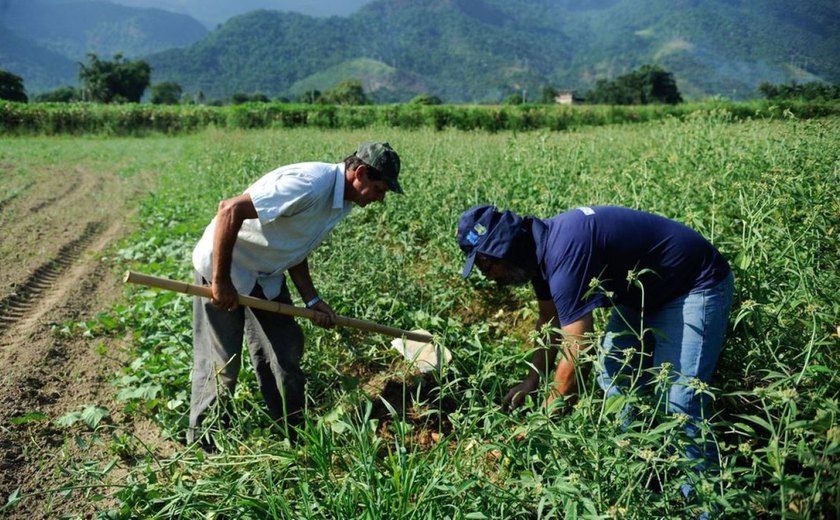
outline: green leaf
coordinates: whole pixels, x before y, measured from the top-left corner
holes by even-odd
[[[780,469],[779,459],[777,455],[775,450],[771,448],[767,450],[766,454],[769,465],[778,473]]]
[[[747,255],[743,251],[738,253],[736,257],[734,262],[737,267],[742,270],[747,270],[751,264],[751,257]]]
[[[45,421],[50,418],[45,414],[40,412],[30,412],[25,414],[11,418],[10,421],[12,424],[19,425],[26,424],[32,422],[36,422]]]
[[[102,471],[102,474],[105,475],[109,474],[117,464],[117,459],[115,458],[110,461]]]
[[[6,505],[4,509],[13,508],[20,500],[20,488],[16,488],[9,496]]]
[[[771,433],[775,431],[772,425],[764,419],[756,416],[750,415],[737,414],[736,416],[748,421],[752,422],[761,426]]]
[[[619,412],[624,409],[627,403],[628,399],[623,395],[616,395],[608,398],[606,408],[605,406],[605,411],[610,414]]]
[[[751,426],[747,424],[739,422],[735,422],[737,423],[733,423],[733,428],[734,428],[742,433],[753,436],[756,435],[755,429]]]
[[[70,427],[72,426],[81,419],[81,414],[78,412],[68,412],[59,418],[56,422],[59,426]]]
[[[95,429],[103,419],[109,415],[109,411],[105,408],[93,405],[86,407],[81,413],[80,417],[90,429]]]
[[[122,389],[117,396],[117,400],[126,400],[135,399],[146,400],[146,401],[155,399],[162,389],[161,385],[143,385],[138,387]]]

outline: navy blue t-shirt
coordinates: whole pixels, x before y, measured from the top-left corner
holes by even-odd
[[[542,300],[553,300],[561,326],[576,321],[597,307],[608,306],[612,303],[654,310],[677,297],[714,286],[728,275],[731,267],[714,246],[694,230],[678,222],[653,214],[627,208],[608,206],[576,208],[549,219],[534,219],[533,229],[541,275],[531,280],[537,297]],[[642,302],[642,291],[628,280],[628,271],[639,272],[646,269],[653,271],[639,276],[644,288],[644,302]],[[592,278],[597,278],[606,291],[612,292],[611,300],[601,291],[596,291],[586,297]]]

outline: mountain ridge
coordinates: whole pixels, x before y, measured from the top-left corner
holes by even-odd
[[[364,28],[364,37],[351,38],[333,33],[342,43],[331,59],[317,58],[323,67],[334,68],[345,62],[367,58],[392,67],[404,77],[414,78],[413,84],[449,102],[498,101],[515,92],[534,99],[544,84],[560,89],[587,90],[600,78],[611,79],[647,63],[659,64],[673,73],[687,99],[719,95],[737,99],[753,97],[760,82],[819,81],[840,82],[840,64],[835,50],[840,48],[840,6],[829,0],[812,1],[808,6],[788,5],[782,0],[762,0],[759,4],[738,0],[673,0],[596,0],[585,5],[571,0],[521,0],[513,4],[499,0],[378,0],[365,5],[348,18],[337,19],[351,32],[354,27]],[[301,67],[280,67],[270,56],[262,63],[266,75],[275,75],[276,81],[271,85],[251,83],[237,77],[237,89],[252,87],[272,96],[293,94],[292,84],[320,85],[320,90],[331,88],[339,78],[319,83],[310,77],[321,72]],[[312,35],[305,43],[293,42],[276,33],[270,44],[285,52],[290,42],[302,49],[305,64],[309,46],[319,39],[319,30],[304,16],[302,33]],[[190,87],[194,80],[179,73],[177,51],[164,64],[154,55],[148,57],[158,73]],[[383,101],[404,101],[421,92],[402,85],[386,88],[373,98]],[[217,83],[203,85],[205,94],[220,96],[225,90],[225,78],[216,76]],[[276,17],[275,24],[292,14],[263,11],[261,17]],[[251,13],[230,20],[246,28]],[[234,29],[226,23],[215,32],[231,33]],[[364,82],[367,91],[371,87],[364,77],[353,77]],[[252,52],[244,47],[237,54]]]
[[[434,94],[447,102],[497,102],[514,93],[535,100],[544,86],[585,92],[599,79],[612,79],[645,64],[657,64],[672,72],[684,97],[690,99],[719,95],[736,99],[755,97],[758,83],[820,80],[832,83],[840,82],[840,5],[834,0],[812,0],[803,5],[782,0],[592,0],[585,2],[574,0],[374,0],[347,17],[314,17],[292,12],[261,10],[236,16],[190,43],[138,56],[152,64],[152,82],[175,81],[188,93],[202,92],[208,99],[228,97],[238,92],[294,97],[304,90],[327,90],[344,79],[358,79],[377,102],[405,101],[420,93]]]
[[[94,53],[106,60],[117,54],[121,54],[127,58],[137,58],[164,50],[192,44],[208,34],[208,30],[197,21],[188,16],[154,8],[132,8],[101,0],[6,0],[0,4],[0,25],[9,35],[0,45],[0,67],[23,76],[28,90],[42,90],[75,83],[78,75],[78,63],[87,61],[87,53]],[[60,56],[74,64],[72,71],[63,65],[50,75],[50,63],[60,62],[55,56]]]

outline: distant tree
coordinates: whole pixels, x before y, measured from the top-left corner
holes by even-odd
[[[541,88],[540,104],[555,104],[555,98],[558,96],[559,92],[550,85],[546,85]]]
[[[18,102],[26,103],[28,99],[25,89],[23,79],[19,76],[7,71],[0,70],[0,99]]]
[[[314,104],[320,102],[322,94],[319,90],[313,89],[305,92],[297,96],[295,100],[297,103]]]
[[[778,97],[779,93],[779,87],[775,85],[768,82],[761,82],[757,88],[758,92],[768,99],[774,99]]]
[[[77,88],[70,86],[64,86],[48,92],[41,93],[35,96],[34,100],[37,102],[59,102],[68,103],[77,102],[82,100],[82,94]]]
[[[88,53],[88,65],[80,64],[81,69],[79,77],[83,84],[83,96],[87,100],[105,103],[120,102],[131,102],[138,103],[150,82],[151,68],[147,62],[141,60],[133,61],[126,61],[121,54],[116,54],[113,61],[100,60],[96,54]]]
[[[167,81],[169,82],[162,82],[151,86],[151,101],[153,104],[176,105],[181,101],[183,91],[181,86],[175,82]]]
[[[370,103],[368,98],[363,89],[362,83],[358,80],[346,80],[341,82],[332,89],[324,93],[321,99],[321,103],[344,105],[365,105]]]
[[[236,92],[231,97],[231,103],[235,105],[247,103],[250,99],[250,95],[246,93]]]
[[[523,104],[524,100],[523,95],[519,93],[515,93],[508,96],[503,102],[504,104],[511,105],[518,105]]]
[[[682,97],[677,87],[676,82],[672,74],[661,67],[649,65],[645,65],[638,71],[642,78],[641,83],[646,90],[644,98],[647,103],[651,103],[656,102],[668,104],[677,104],[683,101]]]
[[[270,102],[269,98],[265,94],[259,93],[250,94],[238,92],[231,95],[231,103],[235,105],[247,103],[252,102]]]
[[[594,89],[586,95],[587,102],[604,104],[627,105],[640,105],[656,103],[676,104],[682,102],[682,97],[677,88],[676,83],[671,73],[658,66],[652,65],[645,65],[641,68],[619,77],[612,81],[598,80]]]
[[[794,99],[810,101],[819,101],[836,100],[840,99],[840,84],[833,85],[826,83],[816,81],[803,84],[799,84],[795,82],[785,85],[775,85],[767,82],[763,82],[759,85],[758,90],[764,97],[770,100],[789,100]]]
[[[442,105],[442,100],[438,97],[433,95],[427,94],[419,94],[409,101],[409,103],[415,105]]]

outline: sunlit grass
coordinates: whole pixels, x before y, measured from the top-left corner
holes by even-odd
[[[251,371],[243,369],[235,399],[236,421],[217,441],[222,453],[209,457],[192,445],[171,460],[157,460],[128,439],[123,449],[136,453],[139,464],[128,464],[127,486],[118,491],[122,517],[359,518],[619,518],[691,517],[697,507],[713,503],[731,517],[830,518],[837,515],[840,466],[838,351],[840,316],[840,203],[836,193],[840,180],[840,119],[733,122],[725,110],[687,119],[567,132],[495,133],[377,128],[351,131],[292,130],[239,132],[208,131],[195,136],[121,143],[121,157],[146,155],[158,147],[168,160],[157,164],[159,188],[143,203],[139,232],[120,247],[121,266],[189,280],[191,249],[221,199],[240,192],[263,173],[281,164],[306,160],[339,161],[365,139],[386,139],[402,154],[404,195],[353,213],[309,259],[317,287],[339,313],[408,328],[432,330],[453,353],[455,362],[420,392],[414,379],[400,371],[388,338],[344,330],[326,331],[305,324],[309,403],[302,445],[289,445],[267,417]],[[460,279],[462,256],[454,240],[456,218],[467,206],[488,202],[523,213],[549,216],[578,205],[618,204],[655,212],[691,225],[715,243],[734,266],[736,293],[728,339],[713,385],[715,418],[709,431],[720,447],[723,470],[700,483],[701,503],[686,503],[678,492],[688,463],[668,447],[681,443],[679,418],[657,416],[644,396],[637,396],[641,411],[629,431],[620,429],[622,401],[605,401],[593,378],[581,382],[582,398],[565,416],[547,417],[538,404],[508,417],[497,408],[503,394],[525,374],[536,303],[527,288],[501,291],[482,278]],[[135,361],[118,380],[128,412],[153,416],[166,436],[184,439],[191,359],[190,302],[182,296],[132,289],[128,305],[109,315],[135,336]],[[399,384],[393,402],[369,401],[362,391],[366,382],[384,372]],[[391,418],[387,406],[403,409]]]

